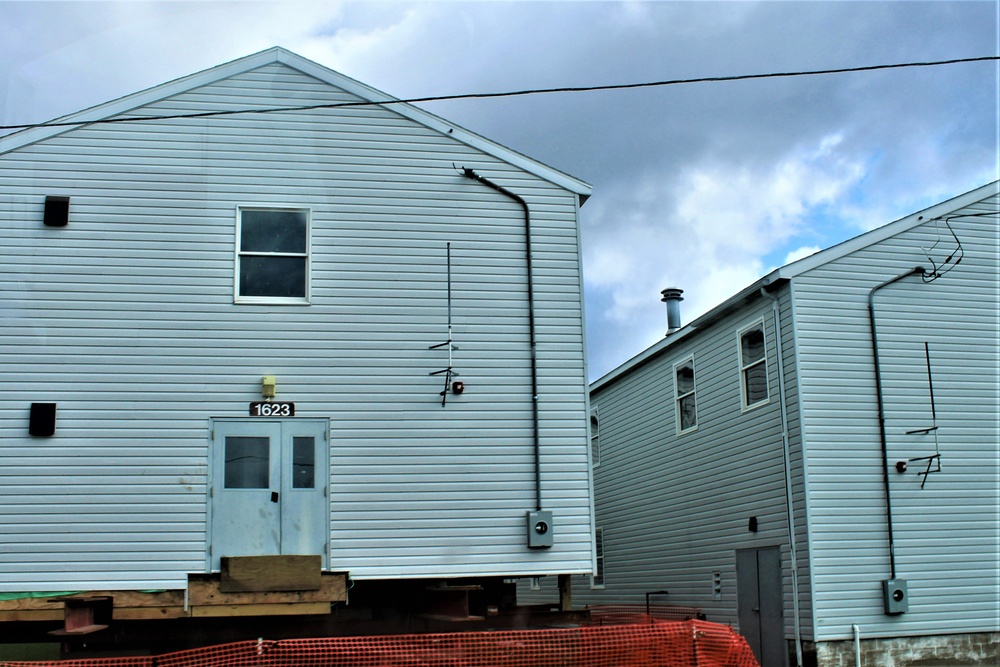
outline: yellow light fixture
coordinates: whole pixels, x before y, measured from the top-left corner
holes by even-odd
[[[276,376],[263,376],[262,378],[261,393],[263,398],[274,398],[276,394]]]

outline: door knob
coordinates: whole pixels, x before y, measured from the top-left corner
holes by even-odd
[[[271,503],[275,503],[279,502],[279,493],[277,492],[271,492]]]

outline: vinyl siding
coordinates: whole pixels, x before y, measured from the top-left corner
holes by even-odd
[[[718,322],[678,339],[663,352],[591,393],[591,402],[600,414],[601,464],[595,471],[595,500],[597,524],[604,532],[605,589],[592,591],[586,578],[575,581],[574,604],[645,604],[645,592],[668,590],[670,595],[651,597],[651,602],[701,607],[710,620],[737,625],[735,549],[763,546],[781,546],[786,632],[793,634],[791,575],[775,335],[771,301],[761,297]],[[766,337],[769,402],[741,412],[738,330],[762,318]],[[696,430],[677,436],[675,420],[672,365],[694,355],[698,426]],[[805,523],[803,500],[799,496],[797,527],[804,557]],[[713,598],[713,572],[722,574],[722,600]],[[791,321],[785,319],[785,354],[792,354]],[[749,516],[758,517],[758,533],[748,532]],[[801,466],[801,456],[795,456],[792,464]],[[794,384],[785,390],[794,394]],[[800,581],[808,582],[800,570]]]
[[[867,298],[872,288],[919,265],[929,268],[928,254],[940,264],[956,246],[948,230],[932,220],[812,270],[794,279],[803,428],[807,440],[809,507],[817,639],[847,639],[853,623],[863,626],[868,637],[995,631],[1000,623],[997,604],[998,554],[998,399],[998,200],[997,195],[965,209],[950,221],[966,253],[958,266],[931,283],[913,275],[876,292],[875,301],[884,398],[897,577],[908,581],[910,611],[894,618],[883,614],[881,580],[890,578],[888,535]],[[929,345],[942,471],[928,476],[921,490],[921,462],[911,462],[905,475],[895,472],[895,462],[935,454],[934,434],[905,434],[933,425],[924,342]]]
[[[246,415],[247,401],[258,399],[261,375],[277,375],[279,400],[295,401],[297,415],[331,418],[330,566],[359,579],[590,572],[593,554],[576,194],[381,107],[364,107],[88,126],[0,155],[0,206],[5,238],[0,247],[0,346],[0,432],[4,460],[0,527],[14,546],[0,554],[0,591],[176,587],[206,567],[209,417]],[[312,210],[311,305],[299,306],[233,304],[234,243],[237,205],[307,206]],[[349,94],[276,63],[128,112],[133,115],[353,101]],[[534,502],[524,217],[518,204],[458,174],[454,165],[470,167],[524,197],[531,207],[544,506],[555,513],[557,546],[544,552],[525,549],[525,513]],[[447,307],[446,243],[452,246],[454,365],[468,389],[441,408],[442,378],[429,373],[447,367],[447,352],[428,348],[446,339]],[[32,401],[58,402],[57,434],[49,439],[27,438],[27,413]],[[72,196],[69,227],[41,227],[42,201],[51,194]]]

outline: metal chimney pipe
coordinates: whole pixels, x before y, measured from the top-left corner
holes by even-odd
[[[674,333],[681,328],[680,308],[679,303],[684,300],[682,296],[683,290],[678,288],[668,288],[661,291],[662,296],[661,300],[667,304],[667,324],[668,326],[667,335]]]

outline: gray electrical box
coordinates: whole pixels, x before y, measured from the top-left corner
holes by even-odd
[[[552,512],[539,510],[537,511],[529,511],[527,514],[527,544],[529,548],[550,548],[553,544],[553,533]]]
[[[908,600],[907,585],[905,580],[897,579],[883,580],[884,613],[888,615],[894,615],[901,614],[908,611]]]

